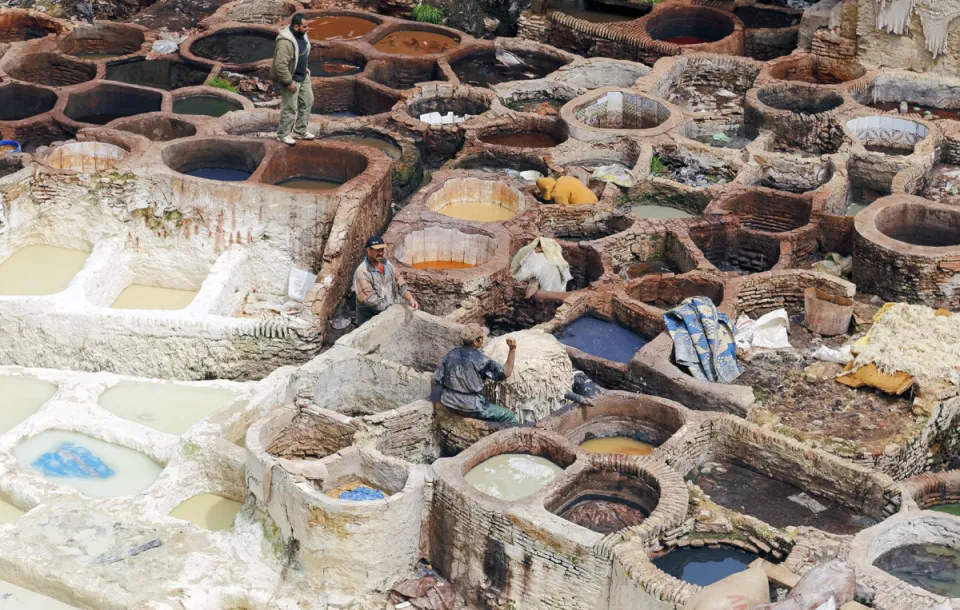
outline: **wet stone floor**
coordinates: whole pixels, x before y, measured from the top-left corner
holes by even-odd
[[[825,498],[812,495],[792,486],[735,464],[723,463],[708,463],[693,471],[687,478],[702,489],[717,505],[752,516],[774,527],[801,526],[814,527],[833,534],[851,535],[877,523],[874,519],[837,504]]]

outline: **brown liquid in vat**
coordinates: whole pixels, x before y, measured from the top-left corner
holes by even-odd
[[[377,27],[376,23],[363,18],[348,16],[328,16],[309,20],[308,27],[308,38],[313,41],[338,40],[353,40],[363,37]]]
[[[398,55],[417,56],[442,53],[458,46],[459,42],[452,37],[437,33],[406,30],[390,34],[375,44],[374,47],[381,52]]]

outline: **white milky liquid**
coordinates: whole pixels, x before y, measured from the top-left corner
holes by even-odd
[[[55,294],[64,290],[76,274],[80,271],[89,255],[87,252],[44,245],[31,245],[18,250],[0,264],[0,295],[18,296]]]
[[[236,516],[242,507],[241,503],[213,494],[199,494],[182,503],[171,512],[170,516],[188,521],[212,531],[218,531],[232,528]]]
[[[502,454],[484,461],[465,475],[465,480],[479,490],[496,498],[512,501],[531,495],[552,481],[564,469],[542,457],[523,454]]]
[[[0,581],[0,610],[78,610],[77,608],[12,584],[5,581]]]
[[[178,435],[183,434],[195,423],[234,402],[238,395],[227,390],[160,383],[123,382],[105,391],[98,400],[99,405],[121,417],[166,433]]]
[[[48,400],[54,395],[57,389],[56,385],[31,376],[22,375],[18,376],[0,376],[0,434],[7,432],[34,413]]]
[[[162,467],[145,455],[127,447],[105,442],[80,433],[57,430],[47,430],[22,442],[12,450],[22,468],[36,475],[41,476],[54,483],[72,487],[89,496],[101,498],[127,496],[136,494],[150,486],[160,474]],[[89,451],[114,472],[111,476],[47,476],[34,462],[46,454],[56,453],[63,455],[62,447],[65,442],[75,444]]]
[[[188,306],[196,296],[197,291],[166,288],[136,284],[131,284],[123,290],[111,307],[115,309],[162,310],[180,310]]]
[[[0,524],[10,523],[14,521],[24,514],[24,512],[15,506],[1,499],[0,500]]]

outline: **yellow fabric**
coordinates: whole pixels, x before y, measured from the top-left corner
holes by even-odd
[[[536,184],[541,194],[541,198],[545,201],[551,201],[553,196],[553,192],[557,182],[554,178],[547,177],[536,179]]]
[[[578,179],[571,176],[563,176],[556,180],[552,178],[541,178],[535,181],[544,201],[552,201],[559,204],[568,205],[589,204],[598,202],[596,195]]]
[[[553,190],[553,201],[558,204],[567,205],[592,204],[598,202],[596,195],[585,185],[578,179],[571,176],[563,176],[557,180],[555,188]]]

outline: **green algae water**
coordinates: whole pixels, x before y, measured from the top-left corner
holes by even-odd
[[[953,503],[955,504],[944,504],[936,506],[930,507],[929,511],[930,510],[949,514],[953,515],[960,516],[960,504]]]
[[[938,544],[915,544],[895,548],[883,554],[874,562],[875,566],[907,583],[921,588],[929,592],[951,598],[960,597],[960,549]]]

